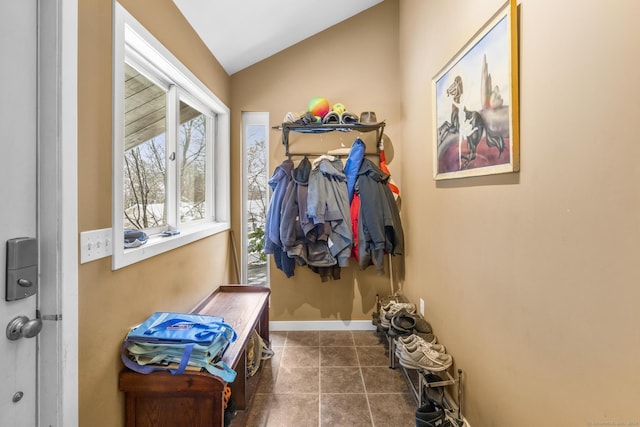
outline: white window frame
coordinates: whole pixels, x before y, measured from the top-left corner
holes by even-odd
[[[242,203],[242,211],[241,220],[242,224],[241,233],[241,283],[248,283],[248,233],[247,226],[249,218],[248,208],[248,195],[247,164],[247,139],[249,126],[265,126],[265,141],[267,152],[269,151],[269,112],[242,112],[242,157],[241,161]],[[270,286],[270,263],[267,261],[267,267],[266,286]],[[270,177],[268,159],[267,160],[267,169],[266,173],[267,181]],[[267,206],[269,206],[271,192],[267,190]]]
[[[182,246],[195,241],[230,229],[230,179],[229,174],[230,152],[230,109],[221,101],[167,49],[118,3],[114,1],[113,90],[113,149],[112,240],[113,244],[112,269],[118,269]],[[146,64],[158,71],[150,78],[171,89],[167,96],[178,104],[180,99],[203,110],[212,116],[207,122],[207,138],[212,144],[207,147],[207,219],[178,225],[179,218],[167,216],[169,229],[178,228],[180,234],[169,237],[152,236],[145,245],[135,248],[124,249],[124,220],[123,216],[124,198],[123,190],[124,180],[124,70],[125,58],[131,63],[142,65]],[[175,115],[174,120],[167,120],[167,141],[177,138],[177,107],[172,114],[167,108],[167,118],[171,114]],[[169,178],[167,185],[167,203],[172,203],[168,209],[177,209],[177,202],[171,193],[179,191]],[[175,90],[171,90],[172,85],[179,89],[179,95]]]

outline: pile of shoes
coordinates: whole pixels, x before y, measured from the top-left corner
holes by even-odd
[[[378,311],[372,313],[373,323],[377,328],[379,332],[384,332],[392,337],[396,337],[414,334],[430,342],[435,342],[436,338],[433,332],[431,325],[420,315],[416,313],[416,308],[415,304],[411,303],[401,294],[396,294],[380,299]]]
[[[288,112],[283,119],[283,123],[297,124],[302,125],[308,125],[316,122],[316,118],[308,111],[295,113],[291,112]]]
[[[372,313],[372,322],[377,328],[378,332],[386,332],[388,329],[388,324],[386,318],[387,311],[390,307],[392,305],[399,303],[408,303],[408,299],[401,294],[397,293],[387,296],[381,297],[377,296],[376,307],[376,311]],[[385,322],[386,328],[382,324],[382,319],[385,318]]]
[[[350,125],[359,123],[359,117],[355,114],[348,111],[344,111],[340,113],[333,111],[328,112],[319,123],[318,118],[308,111],[304,111],[302,112],[289,112],[284,116],[283,121],[284,124],[306,125],[322,123],[323,124],[346,124]]]
[[[396,344],[395,353],[400,364],[405,368],[431,372],[439,372],[448,369],[452,364],[453,360],[451,355],[447,354],[444,346],[433,341],[428,341],[417,335],[412,334],[408,336],[399,337]]]
[[[416,307],[414,304],[406,302],[391,302],[381,308],[380,315],[380,324],[381,328],[389,333],[392,337],[410,334],[415,325],[415,318]]]
[[[358,116],[348,111],[344,111],[340,113],[335,111],[331,111],[326,114],[322,120],[322,124],[356,124],[359,120]]]
[[[429,322],[416,312],[416,304],[410,303],[402,294],[395,294],[378,300],[378,311],[373,313],[373,324],[377,326],[378,331],[384,332],[396,341],[395,354],[399,362],[403,367],[416,370],[430,372],[439,372],[448,369],[452,364],[453,360],[451,355],[447,354],[444,346],[437,343],[437,339]]]

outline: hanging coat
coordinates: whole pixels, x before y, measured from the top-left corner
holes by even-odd
[[[357,178],[357,175],[362,163],[366,149],[366,145],[360,138],[356,138],[351,147],[348,158],[345,163],[344,171],[347,181],[348,199],[350,204],[352,202],[353,198],[355,182]]]
[[[295,261],[287,256],[286,252],[283,249],[280,237],[280,228],[282,201],[291,178],[291,172],[293,169],[293,162],[290,160],[285,160],[275,169],[273,174],[268,183],[273,192],[267,213],[265,228],[265,254],[272,254],[277,268],[281,270],[289,277],[294,275]]]
[[[385,173],[389,175],[388,185],[393,195],[399,210],[401,207],[401,203],[400,190],[394,181],[390,171],[387,165],[386,158],[383,141],[381,140],[378,146],[379,162],[379,168]]]
[[[403,251],[404,237],[398,209],[388,183],[389,175],[380,170],[373,162],[365,158],[359,171],[355,189],[360,197],[360,209],[358,225],[358,236],[359,266],[363,269],[372,264],[376,266],[376,272],[384,275],[384,254],[401,255]]]
[[[289,182],[282,202],[280,226],[280,238],[282,243],[283,249],[287,252],[288,256],[297,260],[299,264],[303,265],[307,264],[307,241],[302,226],[303,223],[310,223],[306,216],[306,207],[309,175],[311,170],[311,162],[305,157],[292,172],[292,178]]]
[[[310,172],[307,206],[307,215],[314,224],[329,224],[329,236],[327,236],[327,243],[332,255],[336,258],[340,267],[347,267],[353,239],[351,224],[346,178],[342,168],[342,163],[340,159],[329,156],[322,156],[313,162],[314,169]],[[318,236],[319,239],[325,236]]]

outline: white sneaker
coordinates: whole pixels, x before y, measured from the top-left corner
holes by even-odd
[[[440,353],[446,353],[446,348],[441,344],[432,344],[422,340],[421,341],[417,341],[413,343],[408,344],[404,346],[406,350],[410,352],[414,352],[421,348],[431,349]]]
[[[415,351],[418,346],[425,346],[428,348],[433,348],[440,352],[445,353],[446,351],[444,345],[438,344],[434,342],[429,342],[417,335],[413,334],[405,337],[399,337],[400,344],[411,351]]]
[[[413,314],[416,312],[416,308],[415,304],[411,303],[395,303],[386,311],[385,316],[388,320],[389,320],[402,309],[405,309],[408,314]]]
[[[413,352],[401,352],[398,358],[401,365],[409,369],[424,370],[435,372],[443,371],[449,368],[453,361],[451,355],[444,353],[440,353],[434,350],[425,348],[421,348]]]

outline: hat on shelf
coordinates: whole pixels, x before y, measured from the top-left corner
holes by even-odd
[[[375,112],[369,111],[365,112],[362,112],[360,116],[360,123],[367,124],[373,124],[377,123],[377,120]]]

